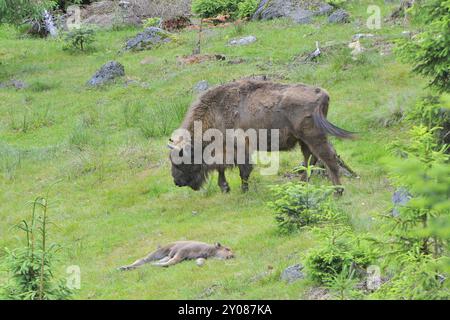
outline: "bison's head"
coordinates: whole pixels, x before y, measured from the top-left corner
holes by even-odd
[[[215,257],[221,259],[229,259],[234,258],[234,254],[230,248],[223,246],[219,243],[216,243],[215,246],[216,252]]]
[[[194,157],[193,146],[187,143],[184,144],[179,141],[175,142],[171,139],[168,146],[171,150],[170,158],[172,165],[171,171],[174,182],[178,187],[190,186],[195,191],[199,190],[207,178],[207,170],[204,164],[194,164]]]

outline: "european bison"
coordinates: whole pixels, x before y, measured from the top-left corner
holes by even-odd
[[[209,172],[216,169],[219,173],[218,183],[223,193],[230,190],[224,174],[226,168],[232,166],[239,166],[243,192],[248,190],[248,181],[252,168],[250,153],[246,155],[244,164],[238,162],[223,164],[217,163],[211,164],[204,161],[193,163],[179,163],[174,160],[174,156],[182,156],[184,151],[194,148],[194,122],[201,123],[203,131],[214,128],[225,134],[228,129],[256,130],[265,129],[279,129],[279,150],[290,150],[299,144],[306,162],[310,158],[313,165],[319,157],[324,164],[334,185],[340,185],[339,170],[336,153],[327,140],[327,133],[340,138],[352,138],[352,133],[339,128],[328,122],[326,118],[329,104],[329,96],[326,91],[320,88],[301,84],[281,84],[268,81],[239,80],[213,88],[205,92],[191,106],[180,128],[188,132],[190,136],[188,140],[179,136],[171,138],[168,146],[171,148],[172,175],[177,186],[188,186],[195,190],[199,190],[207,178]],[[224,154],[229,151],[224,143]],[[200,147],[205,148],[206,144],[203,140]],[[254,149],[260,150],[259,145]]]

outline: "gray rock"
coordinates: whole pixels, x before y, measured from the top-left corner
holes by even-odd
[[[125,71],[123,65],[118,62],[114,61],[109,61],[98,70],[94,75],[88,82],[87,84],[91,86],[97,86],[102,85],[115,79],[119,77],[121,77],[125,75]]]
[[[306,0],[302,1],[294,0],[261,0],[252,18],[255,20],[268,20],[278,18],[289,18],[298,23],[311,23],[314,16],[326,14],[330,13],[333,9],[333,7],[325,2],[320,0]]]
[[[125,50],[142,50],[151,49],[159,46],[163,44],[171,41],[170,33],[160,28],[154,27],[150,27],[139,33],[134,37],[128,40],[125,46]]]
[[[18,90],[21,89],[23,89],[29,86],[24,82],[20,80],[11,80],[10,82],[10,86],[11,86]]]
[[[412,196],[407,190],[403,188],[400,188],[396,191],[395,191],[392,197],[392,201],[394,205],[394,207],[391,213],[393,217],[398,217],[400,213],[399,212],[399,207],[405,206],[410,200]]]
[[[209,88],[209,85],[208,81],[204,80],[203,80],[199,82],[194,86],[194,91],[198,93],[205,91]]]
[[[305,275],[302,271],[304,268],[304,266],[300,264],[296,264],[288,267],[282,272],[280,279],[289,283],[292,283],[300,279],[304,279]]]
[[[402,32],[401,35],[406,37],[411,38],[413,34],[411,31],[406,30]]]
[[[9,81],[4,83],[0,83],[0,88],[13,88],[17,90],[24,89],[28,87],[28,86],[25,82],[20,80],[13,79]]]
[[[334,12],[328,17],[328,22],[331,23],[347,23],[350,21],[348,12],[342,9],[339,9]]]
[[[246,45],[250,44],[256,41],[258,39],[254,36],[250,35],[242,38],[230,40],[229,45],[235,46],[235,45],[239,46]]]

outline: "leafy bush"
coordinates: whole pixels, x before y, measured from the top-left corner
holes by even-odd
[[[20,24],[26,19],[41,19],[44,10],[49,10],[55,8],[57,4],[56,1],[50,0],[42,0],[38,1],[30,0],[0,0],[0,23],[5,23]]]
[[[298,230],[305,226],[311,225],[329,218],[335,213],[332,203],[332,199],[335,188],[328,186],[318,186],[311,184],[302,182],[296,183],[291,182],[283,185],[271,186],[271,190],[274,194],[275,200],[268,203],[269,207],[274,209],[278,226],[281,232],[288,233]]]
[[[258,0],[244,0],[238,4],[237,17],[241,19],[251,17],[255,12],[258,6],[259,2]]]
[[[271,190],[274,194],[275,200],[268,202],[269,207],[274,209],[279,229],[282,233],[289,233],[300,230],[303,227],[323,221],[332,221],[337,223],[342,221],[342,217],[341,212],[337,211],[333,205],[332,195],[338,189],[334,186],[321,185],[317,186],[309,183],[313,171],[325,170],[322,168],[310,165],[311,157],[305,167],[301,165],[295,168],[294,171],[301,171],[304,175],[305,181],[297,183],[292,182],[271,187]]]
[[[52,270],[52,263],[55,257],[56,246],[47,244],[47,234],[48,218],[47,213],[48,205],[46,199],[39,197],[33,202],[33,208],[31,220],[27,222],[24,220],[18,227],[26,233],[26,238],[27,242],[25,247],[12,250],[6,249],[6,257],[3,264],[12,276],[1,290],[0,297],[7,299],[22,300],[57,300],[69,298],[72,292],[61,279],[56,279]]]
[[[344,266],[341,272],[335,275],[331,275],[327,278],[325,283],[327,288],[330,292],[333,297],[340,300],[345,300],[358,298],[362,295],[356,288],[359,281],[354,269],[350,267]]]
[[[369,266],[374,257],[372,253],[366,248],[361,246],[355,238],[350,238],[351,240],[346,239],[332,243],[328,243],[325,245],[309,252],[306,259],[306,265],[308,269],[308,273],[312,280],[320,284],[325,284],[333,280],[336,276],[340,275],[343,271],[347,271],[347,275],[351,272],[355,272],[355,276],[357,276],[356,271],[360,271],[363,270]]]
[[[446,255],[449,251],[450,233],[450,201],[448,196],[450,192],[450,174],[449,157],[445,152],[448,146],[438,146],[434,134],[437,128],[428,128],[424,126],[416,126],[410,130],[410,140],[405,144],[395,144],[395,149],[399,149],[403,159],[392,160],[387,163],[391,179],[396,186],[408,190],[412,197],[407,204],[399,208],[397,215],[386,215],[385,227],[390,240],[384,244],[389,268],[394,275],[388,284],[384,286],[383,292],[387,297],[401,299],[439,298],[441,294],[449,294],[449,281],[445,280],[450,272],[450,261]],[[441,290],[445,285],[447,291]]]
[[[380,299],[425,300],[438,300],[443,299],[448,300],[450,297],[450,288],[448,282],[439,270],[438,265],[435,260],[427,256],[421,256],[419,260],[413,255],[401,257],[405,264],[395,272],[393,277],[369,297],[372,298]]]
[[[427,1],[416,1],[412,11],[412,16],[418,21],[422,22],[424,26],[424,31],[415,36],[411,39],[406,39],[400,42],[397,52],[402,60],[413,64],[413,70],[417,73],[431,78],[430,85],[441,92],[446,92],[450,91],[450,71],[449,67],[450,63],[450,0],[431,0]]]
[[[439,145],[444,145],[450,141],[450,128],[447,126],[450,122],[450,95],[443,95],[441,96],[428,96],[420,100],[415,106],[407,115],[407,119],[431,129],[438,126],[440,128],[435,130],[437,139]]]
[[[192,11],[199,15],[203,18],[207,18],[214,17],[220,14],[227,14],[234,15],[238,10],[238,4],[244,0],[194,0],[192,3]]]
[[[81,27],[79,28],[75,28],[67,33],[65,39],[66,44],[65,49],[71,49],[76,50],[85,51],[89,45],[93,43],[95,39],[95,34],[94,30],[86,27]]]

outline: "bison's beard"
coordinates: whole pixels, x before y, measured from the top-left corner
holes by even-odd
[[[200,190],[200,189],[207,179],[208,175],[208,172],[205,166],[201,165],[189,164],[184,164],[176,165],[172,164],[172,175],[174,179],[174,183],[179,187],[189,186],[191,188],[196,191]]]

